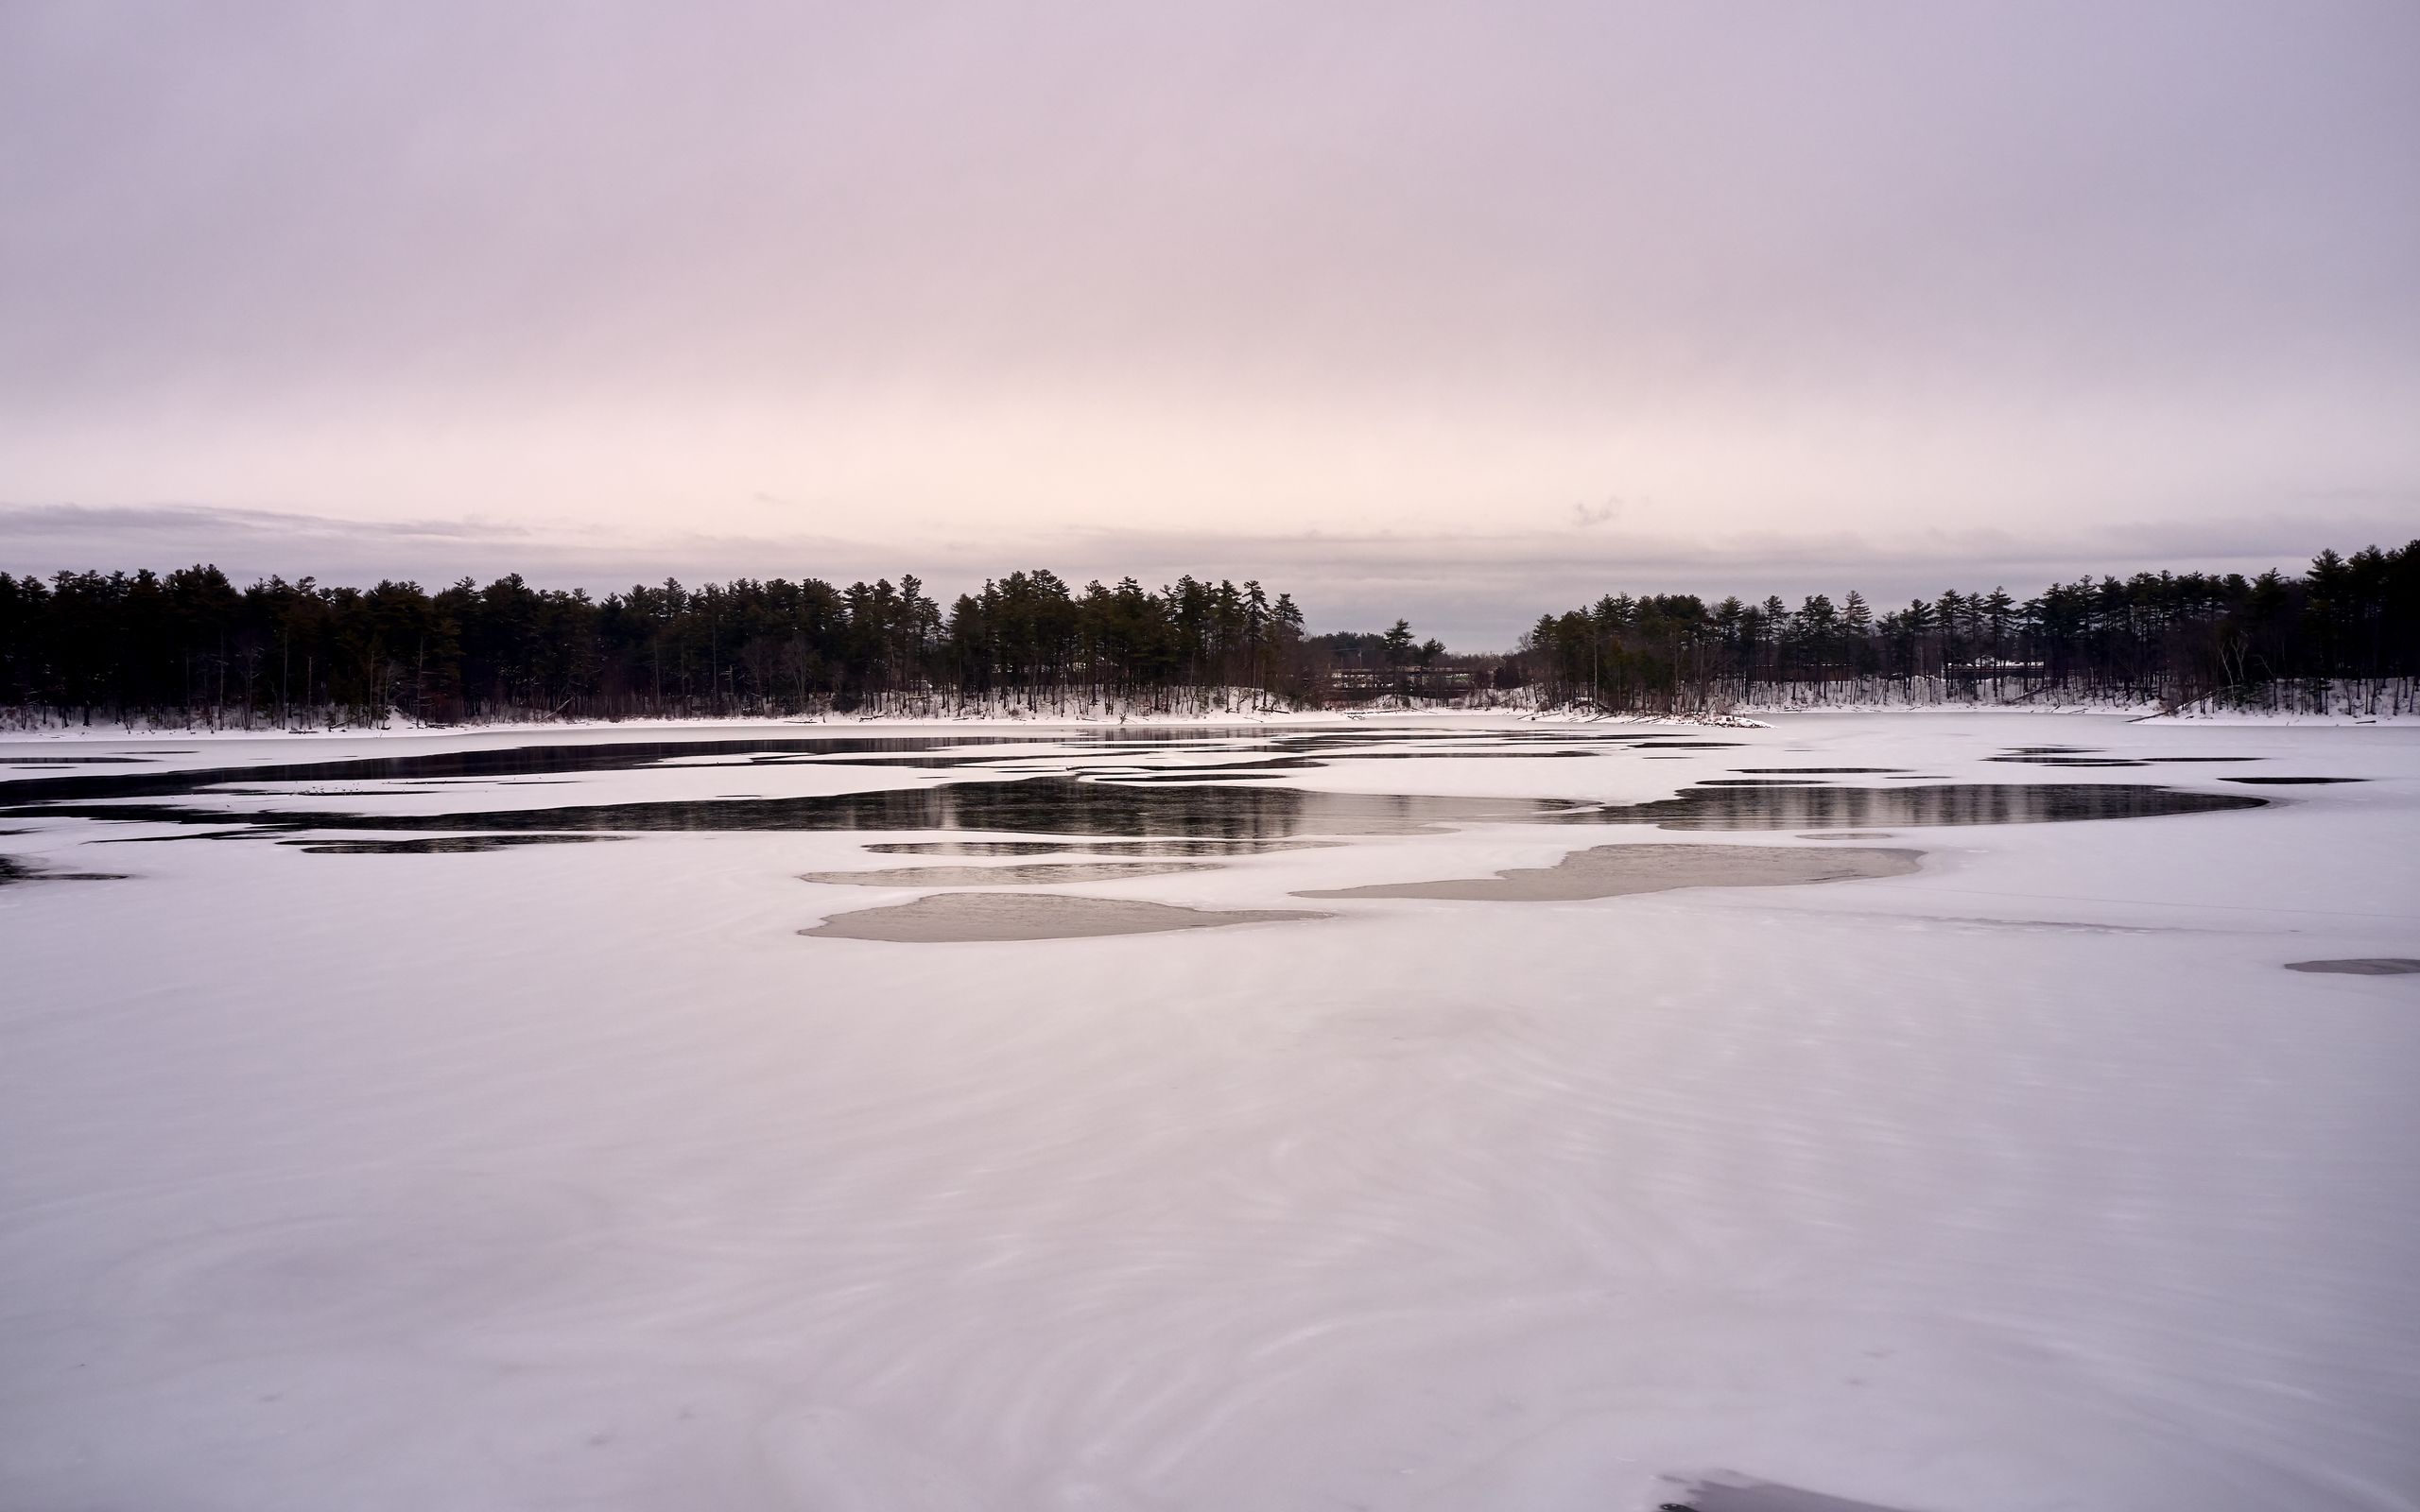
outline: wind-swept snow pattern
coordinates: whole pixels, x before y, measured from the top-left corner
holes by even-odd
[[[142,742],[0,747],[0,873],[127,880],[0,889],[0,1505],[417,1511],[430,1506],[790,1509],[1657,1508],[2411,1512],[2420,1473],[2420,974],[2384,974],[2420,954],[2420,728],[2131,723],[2109,715],[1791,714],[1722,730],[1457,717],[1176,730],[715,728]],[[2365,781],[2239,786],[2229,774]],[[1031,866],[1112,867],[1036,885]],[[1432,898],[1439,883],[1535,897]],[[1757,885],[1629,886],[1732,874]]]

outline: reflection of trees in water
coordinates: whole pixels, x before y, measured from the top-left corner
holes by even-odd
[[[50,806],[32,811],[58,817],[393,832],[490,832],[979,831],[1147,838],[1264,840],[1302,833],[1348,834],[1401,833],[1445,822],[1517,821],[1540,817],[1549,806],[1530,799],[1469,799],[1215,785],[1143,785],[1041,778],[771,799],[670,800],[521,810],[408,815],[279,810],[240,813],[169,805]]]
[[[1126,769],[1091,780],[1070,775],[956,782],[882,790],[777,799],[678,799],[429,815],[359,814],[324,809],[238,812],[126,800],[192,795],[237,778],[250,782],[505,778],[637,769],[675,757],[730,756],[748,765],[814,757],[951,766],[1013,757],[1015,745],[966,751],[960,736],[630,743],[455,752],[245,769],[82,775],[0,784],[0,799],[33,801],[0,812],[148,822],[384,831],[522,832],[954,831],[1245,843],[1310,835],[1401,834],[1438,825],[1489,822],[1657,823],[1673,830],[1848,829],[2025,823],[2135,817],[2258,807],[2259,798],[2113,783],[1928,784],[1889,788],[1824,786],[1800,776],[1719,777],[1667,799],[1617,808],[1530,799],[1337,793],[1221,780],[1323,762],[1306,755],[1265,757],[1246,765]],[[1208,753],[1228,760],[1239,753],[1229,741]],[[109,807],[74,800],[113,799]]]
[[[631,804],[496,816],[458,816],[449,821],[453,827],[750,830],[943,830],[1142,837],[1192,837],[1236,840],[1280,838],[1299,833],[1397,833],[1441,820],[1532,817],[1542,806],[1527,800],[1478,801],[1403,796],[1322,793],[1283,788],[1210,785],[1143,785],[1043,778],[1012,782],[982,782],[786,799]],[[413,827],[444,827],[441,822],[412,820]]]
[[[2237,795],[2197,793],[2135,784],[1945,784],[1898,788],[1763,788],[1697,787],[1669,799],[1601,811],[1598,822],[1657,823],[1674,830],[1869,828],[2060,822],[2178,815],[2257,807],[2263,800]]]
[[[847,827],[873,829],[923,829],[1146,836],[1162,835],[1250,838],[1289,835],[1301,829],[1312,795],[1290,789],[1210,786],[1144,786],[1055,779],[1037,779],[1022,782],[949,783],[919,791],[846,795],[836,805],[854,816]]]

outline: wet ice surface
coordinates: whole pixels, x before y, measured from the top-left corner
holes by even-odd
[[[1698,1483],[1680,1493],[1683,1499],[1662,1504],[1666,1512],[1893,1512],[1891,1508],[1777,1485],[1725,1475]]]
[[[892,906],[838,914],[804,936],[911,943],[945,943],[1060,940],[1323,919],[1329,916],[1311,910],[1216,910],[1182,907],[1150,902],[1048,894],[972,892],[941,894]]]
[[[0,774],[6,855],[21,867],[134,871],[123,884],[0,888],[1,1505],[1037,1508],[1351,1505],[1646,1512],[1693,1470],[1734,1466],[1755,1491],[1933,1512],[2411,1507],[2420,1381],[2420,1021],[2409,976],[2285,967],[2418,960],[2420,739],[2410,730],[2191,729],[2060,716],[1807,717],[1752,731],[1544,725],[1116,731],[711,732],[707,743],[527,733],[469,740],[223,742],[143,763]],[[1669,848],[1771,855],[1771,884],[1493,902],[1376,895],[1285,920],[1295,893],[1561,872],[1573,854]],[[1800,883],[1872,838],[1924,853],[1914,873]],[[1162,860],[1216,865],[1027,889],[1012,868]],[[810,886],[799,875],[918,868],[985,873],[963,888]],[[1074,913],[1188,927],[1058,939]],[[957,911],[1028,937],[942,938]],[[2243,773],[2369,779],[2229,790]],[[2084,771],[1992,760],[2014,753],[2119,762]]]
[[[1623,844],[1571,852],[1552,867],[1505,869],[1490,877],[1301,890],[1295,896],[1317,898],[1407,898],[1509,902],[1579,901],[1685,888],[1788,885],[1907,875],[1918,869],[1922,852],[1913,850],[1802,849],[1737,846]]]

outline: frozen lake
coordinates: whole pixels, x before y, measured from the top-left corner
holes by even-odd
[[[1412,720],[1150,730],[856,726],[0,743],[0,1506],[218,1509],[633,1507],[920,1509],[1789,1507],[1780,1493],[1685,1488],[1715,1471],[1909,1512],[2420,1508],[2420,977],[2394,965],[2420,957],[2420,727],[2175,726],[2076,714],[1793,715],[1763,729]]]

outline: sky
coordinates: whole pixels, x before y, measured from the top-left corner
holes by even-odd
[[[561,587],[728,576],[922,576],[946,593],[1024,565],[1085,576],[1250,576],[1294,593],[1318,629],[1410,620],[1460,648],[1505,646],[1535,616],[1614,590],[1904,595],[2161,566],[2254,569],[2420,533],[2420,9],[2405,1],[2128,3],[1213,4],[166,4],[13,0],[0,17],[0,571],[180,564],[351,581],[519,572]]]

